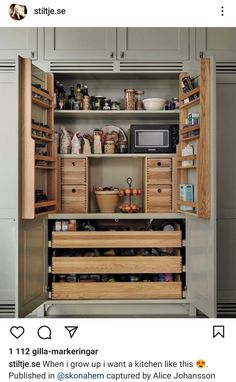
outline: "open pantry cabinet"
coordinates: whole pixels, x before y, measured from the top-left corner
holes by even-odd
[[[18,313],[21,318],[43,303],[47,306],[47,315],[68,311],[72,314],[85,314],[83,307],[88,304],[90,312],[97,312],[96,306],[100,305],[99,314],[111,314],[112,310],[119,315],[125,314],[128,304],[130,314],[148,315],[148,307],[152,306],[152,314],[166,314],[168,305],[170,314],[180,314],[184,312],[192,314],[196,308],[209,317],[216,317],[216,304],[215,192],[215,142],[214,123],[215,71],[213,63],[208,59],[201,59],[201,69],[198,92],[204,117],[200,116],[200,147],[198,163],[205,163],[204,158],[209,158],[203,172],[202,167],[192,166],[195,173],[188,178],[187,169],[181,170],[180,146],[176,156],[172,154],[158,155],[148,154],[92,154],[84,156],[58,155],[57,166],[53,132],[40,137],[50,139],[46,155],[42,158],[36,158],[32,138],[32,114],[24,117],[33,103],[32,91],[44,98],[44,93],[32,87],[32,76],[23,75],[25,66],[30,66],[30,60],[21,60],[22,110],[22,159],[27,151],[30,136],[30,155],[27,161],[22,160],[22,199],[27,207],[27,198],[31,201],[30,216],[23,215],[20,224],[20,255],[19,270]],[[43,124],[49,124],[49,130],[57,130],[62,125],[75,132],[79,129],[84,133],[108,124],[119,125],[128,133],[130,123],[178,123],[180,114],[180,133],[183,126],[183,111],[188,107],[180,108],[180,113],[174,111],[149,112],[143,111],[95,111],[55,110],[53,122],[52,91],[52,73],[43,78],[49,78],[50,90],[43,84],[49,92],[46,115],[50,119],[43,120]],[[71,74],[57,73],[55,79],[63,78],[69,89],[79,76],[86,80],[89,87],[102,94],[105,90],[110,97],[128,87],[144,88],[146,93],[153,97],[157,88],[161,89],[164,98],[168,98],[179,90],[179,75],[175,73],[75,73]],[[127,177],[132,177],[134,186],[143,190],[143,197],[139,199],[140,212],[136,214],[123,214],[118,212],[107,214],[98,212],[93,192],[94,187],[114,184],[125,189]],[[200,205],[199,190],[203,193],[203,200],[206,188],[199,189],[199,180],[204,177],[203,185],[207,183],[209,202],[206,216],[181,210],[181,205],[190,206],[188,202],[180,203],[179,184],[193,180],[198,192],[198,200],[191,203],[193,208]],[[76,219],[78,227],[86,221],[99,227],[96,232],[85,232],[81,229],[75,232],[54,232],[55,220]],[[40,165],[44,180],[51,204],[37,204],[34,199],[36,170]],[[78,277],[86,274],[101,275],[106,281],[86,283],[78,282]],[[154,248],[172,249],[171,254],[163,256],[152,256],[149,251]],[[159,227],[166,222],[173,223],[175,228],[173,232],[165,232]],[[155,274],[172,274],[172,280],[155,280]],[[155,192],[162,193],[161,209],[156,209]],[[75,275],[69,282],[60,282],[59,275]],[[96,256],[84,255],[84,249],[96,250]],[[120,279],[110,283],[106,277],[119,274]],[[138,273],[143,277],[131,281],[129,277]],[[158,227],[153,231],[147,229],[154,221]],[[159,166],[163,169],[156,178],[153,174]],[[135,253],[139,249],[146,249],[146,256]],[[72,210],[76,201],[82,210]],[[204,131],[207,131],[208,141],[204,141]],[[187,156],[185,160],[196,160]],[[31,176],[30,189],[27,184]],[[133,251],[131,256],[125,249]],[[28,107],[23,106],[26,98]],[[38,212],[37,207],[46,209]],[[113,250],[107,256],[106,250]],[[78,190],[79,198],[74,198]],[[202,82],[203,75],[208,78]],[[37,160],[43,161],[35,166]],[[25,130],[28,135],[24,140]],[[181,178],[183,171],[185,178]],[[203,71],[205,65],[208,69]]]

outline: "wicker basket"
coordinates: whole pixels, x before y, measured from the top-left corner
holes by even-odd
[[[114,213],[117,207],[119,200],[119,192],[118,190],[112,191],[99,191],[95,190],[94,192],[95,192],[97,204],[101,213]]]

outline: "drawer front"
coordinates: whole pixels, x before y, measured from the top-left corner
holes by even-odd
[[[171,184],[172,180],[172,159],[147,159],[147,183],[150,184]]]
[[[87,212],[87,203],[86,186],[80,185],[62,185],[61,188],[61,202],[62,212],[79,212]]]
[[[140,273],[144,274],[155,273],[182,273],[182,268],[181,264],[182,256],[150,256],[138,257],[140,256],[128,257],[74,257],[70,258],[66,257],[52,257],[52,274],[69,274],[73,273],[86,274],[119,274]]]
[[[139,231],[118,231],[96,232],[52,232],[52,247],[55,248],[159,248],[178,248],[182,246],[182,232],[180,231]]]
[[[156,186],[148,186],[147,191],[147,212],[168,212],[172,211],[172,190],[171,186],[165,185],[158,185]]]
[[[64,184],[85,184],[86,182],[86,159],[63,159],[65,158],[61,159],[61,183]]]
[[[82,299],[153,299],[182,298],[182,286],[181,282],[119,282],[109,283],[105,282],[83,283],[84,282],[72,283],[67,282],[61,283],[54,283],[52,285],[52,299],[56,300],[67,299],[73,300]]]

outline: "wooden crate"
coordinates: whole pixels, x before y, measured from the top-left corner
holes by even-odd
[[[80,159],[72,158],[70,159],[65,158],[61,159],[61,183],[64,184],[85,184],[86,182],[86,159]]]
[[[169,185],[149,185],[147,189],[147,212],[171,212],[172,210],[172,187]]]
[[[62,283],[52,282],[52,300],[73,300],[103,299],[101,300],[110,299],[175,299],[182,299],[182,286],[181,282],[104,282],[82,283],[84,282],[72,283],[66,282]]]
[[[52,274],[69,274],[73,273],[86,274],[119,274],[140,273],[144,274],[155,273],[182,273],[182,256],[133,256],[127,257],[123,256],[119,257],[108,257],[102,256],[104,257],[52,257]]]
[[[62,211],[67,213],[72,212],[76,213],[83,212],[87,212],[87,196],[86,185],[62,185],[61,188],[61,203]]]
[[[52,247],[55,248],[159,248],[178,248],[182,246],[182,235],[181,231],[120,231],[82,232],[78,231],[76,232],[52,232]]]
[[[152,159],[148,158],[147,161],[147,183],[150,184],[163,184],[161,185],[167,184],[171,184],[172,180],[172,160],[171,158],[167,159]]]

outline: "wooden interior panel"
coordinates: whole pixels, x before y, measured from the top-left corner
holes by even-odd
[[[55,248],[156,248],[177,248],[182,246],[182,231],[172,231],[174,232],[166,231],[118,231],[96,232],[52,232],[52,247]]]
[[[69,158],[64,158],[62,159],[61,160],[61,180],[62,184],[85,184],[86,182],[86,159],[78,159],[74,158],[68,159]]]
[[[85,283],[81,282],[75,283],[54,283],[52,285],[52,299],[56,300],[67,299],[73,300],[82,299],[133,299],[153,299],[182,298],[182,282],[121,282],[107,283],[103,282]]]
[[[68,274],[72,273],[87,274],[115,274],[144,273],[142,274],[151,273],[181,273],[182,271],[181,263],[182,257],[180,256],[138,256],[107,257],[103,256],[104,257],[52,257],[52,274]]]

